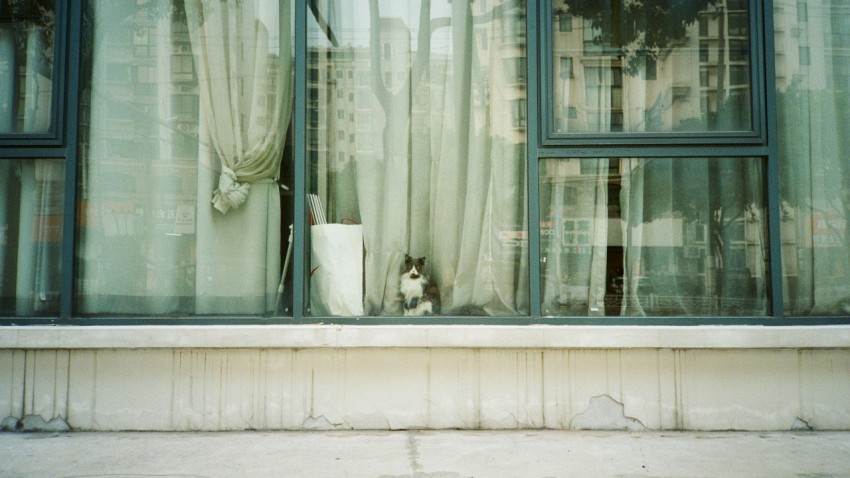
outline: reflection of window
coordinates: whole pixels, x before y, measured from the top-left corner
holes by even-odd
[[[804,22],[808,21],[807,3],[804,1],[798,1],[796,6],[797,12],[797,20],[800,22]]]
[[[526,99],[523,98],[512,101],[512,123],[515,128],[525,128],[527,125],[527,115],[526,106],[527,104]]]
[[[199,97],[195,95],[172,95],[172,114],[182,121],[188,121],[197,120],[199,111]]]
[[[503,43],[522,43],[525,39],[525,32],[526,30],[524,16],[519,11],[515,10],[510,12],[505,13],[501,20],[501,35]]]
[[[748,18],[746,13],[730,13],[728,16],[728,34],[734,36],[746,36],[748,31]]]
[[[171,57],[172,77],[173,81],[182,81],[194,79],[194,65],[192,55],[175,55]]]
[[[526,81],[526,58],[509,58],[504,61],[504,65],[507,82],[513,84],[524,84]]]
[[[810,52],[809,47],[805,46],[798,47],[799,55],[799,62],[801,66],[805,66],[810,65]]]
[[[657,61],[655,58],[647,56],[645,60],[645,67],[644,76],[646,80],[657,80]]]
[[[709,60],[709,47],[708,43],[704,42],[700,42],[699,47],[699,60],[702,62],[708,62]]]
[[[749,56],[748,49],[748,45],[747,41],[743,40],[729,40],[729,59],[732,61],[744,61],[748,60]]]
[[[735,65],[730,68],[730,85],[745,85],[749,83],[748,67],[739,65]]]
[[[561,13],[563,14],[558,15],[558,24],[560,32],[572,32],[572,22],[573,16],[565,13]]]
[[[559,76],[561,79],[565,79],[574,77],[573,68],[573,59],[570,57],[560,57],[559,62]]]
[[[598,131],[624,131],[623,100],[623,70],[619,67],[586,67],[585,72],[585,98],[587,109],[588,126]]]

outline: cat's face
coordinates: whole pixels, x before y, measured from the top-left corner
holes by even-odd
[[[415,279],[419,277],[422,273],[424,268],[426,257],[414,258],[406,254],[404,264],[402,267],[402,274],[409,274],[410,278]]]

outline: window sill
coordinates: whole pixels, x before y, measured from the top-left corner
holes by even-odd
[[[825,349],[850,348],[850,325],[769,327],[757,326],[580,326],[398,325],[246,325],[194,326],[120,326],[16,326],[0,327],[0,349],[105,349],[182,348],[460,348],[583,349],[655,348],[670,349],[765,349],[788,348]]]

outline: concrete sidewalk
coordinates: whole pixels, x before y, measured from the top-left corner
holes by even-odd
[[[0,477],[17,477],[377,477],[396,478],[511,477],[850,477],[850,432],[638,432],[546,431],[519,431],[271,432],[193,433],[126,432],[0,433]]]

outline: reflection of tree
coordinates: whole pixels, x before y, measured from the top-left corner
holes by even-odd
[[[410,72],[404,84],[393,93],[384,83],[381,51],[382,33],[381,15],[378,0],[369,0],[370,24],[370,53],[372,86],[376,97],[388,120],[384,132],[384,153],[389,156],[405,149],[407,145],[398,145],[394,148],[392,142],[410,137],[406,133],[409,123],[409,114],[412,100],[421,83],[426,77],[431,58],[430,49],[432,36],[438,29],[452,26],[452,22],[459,20],[447,17],[431,18],[431,0],[421,0],[415,51],[410,64]],[[470,23],[474,25],[492,22],[502,17],[509,11],[520,8],[522,2],[518,0],[507,0],[499,3],[486,12],[476,15],[471,14],[471,5],[467,4],[458,8],[466,8]],[[472,46],[472,37],[452,40],[462,42],[462,48],[471,54],[464,65],[464,73],[456,72],[457,78],[478,74],[479,61]],[[472,82],[468,78],[462,86],[468,93],[460,97],[467,102],[472,98],[486,99],[488,93],[485,81]]]
[[[637,71],[638,63],[643,57],[656,58],[676,42],[685,37],[688,27],[696,21],[700,13],[723,0],[556,0],[555,13],[565,13],[585,19],[599,34],[593,39],[594,43],[615,49],[627,62],[627,73],[632,74]]]
[[[764,276],[760,272],[751,270],[745,273],[749,263],[732,260],[729,254],[733,247],[756,246],[749,253],[756,253],[764,244],[748,244],[747,240],[759,240],[748,236],[747,228],[753,226],[764,232],[763,198],[759,196],[762,190],[757,168],[749,158],[728,158],[686,159],[652,159],[644,161],[642,166],[643,188],[635,192],[641,196],[632,199],[638,202],[643,201],[642,215],[631,220],[631,227],[673,217],[681,218],[683,227],[705,231],[702,246],[709,255],[711,274],[706,276],[706,291],[693,291],[700,294],[711,291],[712,296],[722,299],[718,306],[726,308],[722,300],[740,298],[758,299],[751,287],[759,287],[751,279]],[[762,265],[754,261],[756,267]]]
[[[390,156],[406,149],[406,144],[394,149],[392,142],[393,138],[404,139],[408,137],[406,132],[409,120],[410,102],[412,97],[411,92],[415,91],[422,80],[427,69],[430,57],[431,20],[430,15],[431,4],[429,0],[422,0],[420,6],[417,50],[411,64],[411,73],[407,77],[405,84],[393,94],[384,83],[382,71],[381,52],[381,18],[378,0],[370,0],[369,4],[370,14],[370,41],[372,84],[375,95],[385,113],[386,125],[384,132],[384,155]]]
[[[38,72],[47,76],[51,76],[49,72],[53,62],[53,48],[55,32],[55,0],[5,0],[0,3],[0,24],[5,23],[16,25],[33,26],[37,27],[43,41],[43,48],[39,53],[42,57],[39,63],[47,70]],[[27,28],[19,28],[16,32],[16,44],[19,50],[17,55],[24,56],[27,43],[27,37],[30,33]]]

